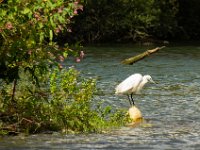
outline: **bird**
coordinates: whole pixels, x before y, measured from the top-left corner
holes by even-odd
[[[143,77],[140,73],[136,73],[134,74],[133,74],[124,80],[118,85],[117,85],[115,89],[115,93],[116,95],[120,95],[123,94],[121,95],[127,94],[128,96],[128,100],[129,98],[130,105],[134,106],[135,105],[133,97],[133,94],[138,94],[140,91],[148,81],[149,82],[156,83],[151,79],[153,78],[149,75],[144,75]]]

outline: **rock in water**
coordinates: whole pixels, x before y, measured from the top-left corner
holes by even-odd
[[[129,107],[128,113],[130,117],[130,120],[131,118],[133,122],[137,122],[142,120],[142,114],[140,110],[134,105],[134,107],[133,105],[130,109]]]

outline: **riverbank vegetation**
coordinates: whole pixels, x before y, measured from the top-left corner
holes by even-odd
[[[32,77],[29,73],[20,70],[20,78],[16,87],[14,99],[12,98],[13,88],[11,84],[1,86],[1,132],[7,134],[17,134],[21,132],[26,133],[36,133],[50,131],[61,131],[65,133],[74,133],[101,132],[104,130],[124,124],[125,120],[125,112],[118,110],[113,111],[110,106],[104,107],[104,109],[100,103],[95,103],[93,99],[96,83],[94,79],[88,79],[81,77],[80,72],[73,68],[59,70],[58,68],[54,68],[47,73],[40,74],[37,70],[36,73],[37,77],[38,75],[39,87],[35,82],[31,81]]]
[[[81,132],[99,132],[110,126],[115,126],[126,117],[119,111],[113,112],[110,107],[101,108],[101,104],[94,105],[93,99],[95,91],[95,80],[82,77],[75,68],[65,68],[64,64],[67,63],[68,55],[75,57],[80,60],[85,54],[77,48],[76,50],[71,49],[68,43],[59,46],[54,40],[59,33],[66,32],[71,32],[69,25],[73,17],[78,14],[75,12],[82,9],[82,5],[77,1],[69,1],[23,0],[10,0],[0,3],[0,80],[1,84],[0,89],[0,129],[1,134],[5,134],[22,132],[29,133],[36,133],[44,131]]]
[[[152,0],[102,0],[98,1],[92,0],[82,0],[84,7],[83,11],[79,11],[79,15],[73,19],[75,23],[72,25],[73,35],[72,41],[79,40],[86,44],[89,43],[97,43],[118,42],[123,43],[127,42],[136,43],[147,43],[166,44],[171,41],[190,40],[200,40],[200,32],[199,28],[200,22],[198,21],[200,18],[200,2],[195,0]]]
[[[81,44],[113,42],[133,42],[131,43],[139,42],[143,43],[147,42],[167,44],[171,40],[183,39],[184,40],[197,40],[200,38],[199,21],[199,2],[195,1],[165,0],[161,1],[157,0],[101,0],[99,1],[89,0],[2,0],[0,2],[0,134],[5,134],[22,132],[29,133],[36,133],[44,131],[83,132],[99,132],[107,128],[121,125],[126,122],[125,112],[121,110],[114,110],[110,107],[102,107],[101,103],[95,103],[96,83],[94,79],[83,77],[79,71],[74,68],[66,67],[69,57],[74,57],[78,63],[84,56]]]

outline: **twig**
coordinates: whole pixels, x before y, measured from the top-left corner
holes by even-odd
[[[14,79],[13,87],[12,96],[11,102],[15,102],[14,97],[15,97],[15,93],[16,89],[17,79]]]

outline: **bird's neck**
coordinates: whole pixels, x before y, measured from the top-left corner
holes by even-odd
[[[142,89],[144,85],[148,82],[145,78],[144,80],[142,80],[139,86],[140,87],[137,87],[136,93],[139,94],[141,89]]]

